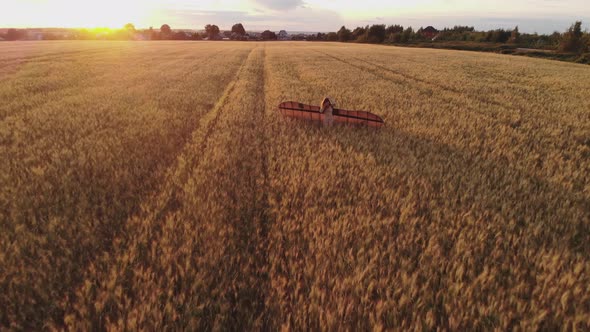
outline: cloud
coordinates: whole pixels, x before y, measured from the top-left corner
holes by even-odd
[[[266,8],[279,11],[284,11],[294,9],[300,7],[305,7],[305,4],[303,0],[253,0],[254,3],[261,5]]]
[[[469,25],[481,29],[512,28],[518,24],[521,32],[551,33],[556,30],[565,31],[575,20],[582,20],[584,29],[590,28],[590,14],[586,9],[588,0],[485,0],[474,2],[470,0],[424,0],[404,1],[361,0],[223,0],[208,2],[188,0],[85,0],[16,0],[7,12],[0,10],[0,24],[6,27],[45,26],[102,26],[106,25],[121,26],[128,21],[140,28],[152,26],[158,27],[165,22],[175,28],[202,29],[205,24],[217,24],[222,29],[228,29],[237,22],[243,23],[247,30],[300,31],[321,32],[336,31],[342,24],[349,28],[371,24],[400,24],[417,28],[430,25],[441,28],[457,25]],[[116,11],[110,10],[113,6],[117,7]]]
[[[285,17],[271,10],[262,11],[254,10],[250,11],[240,10],[209,10],[178,8],[174,9],[164,8],[158,11],[158,16],[153,19],[148,25],[159,26],[164,22],[167,23],[174,29],[202,29],[207,24],[216,24],[223,30],[231,28],[232,25],[239,22],[243,24],[247,31],[262,31],[268,29],[275,31],[286,30],[290,32],[323,32],[337,30],[343,23],[342,19],[338,13],[332,11],[302,7],[299,7],[289,10],[289,19],[285,21]]]
[[[539,14],[526,16],[515,13],[511,15],[485,14],[477,14],[463,15],[459,13],[446,14],[440,13],[414,13],[406,15],[376,15],[365,17],[344,17],[339,11],[322,8],[312,4],[310,0],[305,1],[311,5],[283,10],[286,14],[274,9],[266,9],[262,7],[234,6],[232,10],[217,9],[209,10],[199,6],[181,6],[174,8],[163,6],[157,10],[157,14],[148,22],[136,26],[159,26],[164,23],[168,23],[173,28],[202,29],[207,24],[217,24],[222,30],[230,29],[232,25],[239,22],[243,24],[248,31],[262,31],[268,29],[273,31],[286,30],[290,32],[300,31],[313,32],[322,32],[337,31],[339,27],[343,25],[352,29],[357,26],[364,26],[368,24],[400,24],[406,27],[411,26],[416,29],[430,25],[440,29],[457,25],[465,25],[474,26],[479,30],[487,30],[501,28],[511,29],[518,25],[521,32],[551,33],[555,31],[564,31],[577,19],[582,19],[585,28],[589,27],[590,17],[586,16],[553,15],[549,18]]]

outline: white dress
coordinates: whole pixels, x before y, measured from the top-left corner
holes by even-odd
[[[324,111],[324,115],[323,124],[326,126],[332,126],[334,121],[333,112],[333,108],[330,104],[330,106],[326,107]]]

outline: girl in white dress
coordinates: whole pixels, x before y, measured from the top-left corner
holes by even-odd
[[[320,106],[320,112],[324,115],[323,124],[327,126],[332,126],[334,121],[333,112],[333,111],[335,104],[331,99],[330,97],[325,97],[327,98],[324,98]]]

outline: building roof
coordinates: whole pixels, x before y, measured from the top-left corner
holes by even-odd
[[[438,30],[431,26],[429,26],[424,29],[423,28],[423,32],[430,33],[438,33]]]

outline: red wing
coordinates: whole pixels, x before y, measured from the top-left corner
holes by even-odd
[[[334,109],[334,121],[338,123],[351,124],[357,124],[370,126],[375,127],[380,127],[384,125],[384,120],[380,117],[372,113],[364,111],[354,111],[338,109]]]
[[[279,104],[279,109],[281,113],[285,116],[289,117],[294,118],[319,121],[323,120],[323,114],[320,113],[320,107],[316,106],[308,105],[297,102],[290,101]]]
[[[319,112],[321,107],[317,106],[307,105],[302,103],[290,101],[287,102],[284,102],[280,104],[279,103],[279,108],[289,110],[306,111]]]
[[[374,127],[380,127],[384,125],[384,122],[382,118],[369,112],[363,111],[352,111],[348,110],[334,109],[333,116],[334,114],[334,122],[337,123],[355,125],[364,125]],[[319,112],[321,107],[317,106],[308,105],[297,102],[289,101],[279,104],[279,110],[283,115],[288,117],[309,120],[322,121],[325,115]]]

